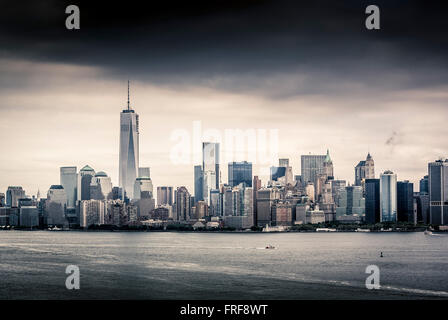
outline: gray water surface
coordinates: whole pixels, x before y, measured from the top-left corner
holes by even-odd
[[[226,233],[160,232],[94,232],[0,231],[0,299],[7,299],[421,299],[448,298],[448,235],[425,235],[421,233]],[[65,285],[67,265],[76,265],[80,268],[81,280],[81,290],[67,290]],[[368,290],[365,286],[366,275],[365,270],[368,265],[377,265],[380,269],[380,290]],[[265,250],[267,244],[272,244],[277,249]]]

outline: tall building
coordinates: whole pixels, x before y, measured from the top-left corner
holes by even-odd
[[[228,164],[228,184],[232,187],[237,186],[242,183],[247,187],[252,187],[252,163],[245,161],[240,162],[232,162]]]
[[[280,198],[280,192],[275,188],[260,188],[257,193],[257,225],[264,227],[266,224],[271,225],[272,219],[272,213],[271,209],[273,204],[275,200]]]
[[[289,164],[289,159],[285,158],[281,158],[283,159],[279,159],[279,167],[284,167],[285,169],[285,184],[292,184],[294,183],[293,176],[292,168]]]
[[[21,186],[9,186],[6,193],[6,206],[9,207],[18,207],[18,200],[22,198],[25,198],[25,192],[22,188]]]
[[[191,216],[191,196],[186,187],[182,186],[183,187],[178,187],[175,192],[176,211],[176,215],[175,220],[180,221],[189,221]]]
[[[202,167],[201,165],[198,165],[194,166],[194,194],[195,202],[202,201],[204,200],[203,194],[204,190],[203,181],[203,172]]]
[[[360,186],[362,186],[365,179],[373,179],[375,178],[374,165],[374,161],[369,152],[368,154],[365,161],[360,161],[356,167],[355,168],[355,185]]]
[[[380,213],[380,179],[365,179],[365,213],[366,217],[365,218],[367,223],[373,224],[381,222]]]
[[[138,177],[150,177],[150,167],[139,167],[138,170]]]
[[[90,192],[90,187],[93,177],[95,176],[95,172],[93,168],[92,169],[89,165],[85,165],[80,171],[78,175],[77,192],[77,200],[89,200],[91,195]]]
[[[143,176],[136,178],[134,185],[134,190],[133,195],[134,193],[134,199],[151,198],[152,200],[153,196],[153,184],[151,179],[147,176]]]
[[[316,183],[316,179],[318,174],[324,173],[324,162],[328,155],[301,155],[301,171],[302,181],[305,185],[309,182]]]
[[[65,215],[66,206],[67,202],[67,196],[65,191],[62,185],[52,185],[48,191],[47,195],[47,199],[45,209],[45,213],[46,217],[47,225],[53,225],[55,226],[66,225],[67,221]]]
[[[254,176],[253,181],[253,207],[254,221],[254,225],[257,225],[257,192],[260,188],[261,190],[261,180],[257,177],[259,176]]]
[[[122,189],[123,194],[132,199],[134,196],[134,186],[139,166],[139,115],[130,107],[129,94],[129,80],[128,83],[128,95],[127,108],[120,113],[120,141],[119,164],[119,185]]]
[[[4,207],[6,205],[5,200],[5,195],[4,193],[0,193],[0,207]]]
[[[430,217],[430,223],[436,225],[444,225],[448,224],[448,159],[444,160],[446,161],[438,160],[428,164],[429,185]]]
[[[220,147],[219,143],[204,142],[202,152],[203,150],[203,167],[202,165],[203,173],[203,197],[206,202],[210,205],[210,201],[209,196],[211,189],[219,189],[220,179]]]
[[[84,200],[80,202],[80,226],[85,228],[94,225],[98,225],[105,224],[105,220],[106,210],[107,201],[103,200],[95,200]]]
[[[428,175],[425,175],[419,182],[419,191],[421,194],[424,193],[429,193],[429,179]]]
[[[414,200],[413,184],[408,181],[397,181],[397,221],[404,222],[414,222],[414,209],[413,202],[414,204],[413,198]]]
[[[283,181],[285,185],[286,183],[286,172],[287,168],[285,167],[279,167],[274,166],[270,167],[270,180],[273,181],[279,181],[277,182]]]
[[[106,172],[101,171],[97,173],[96,173],[94,177],[91,179],[90,190],[90,199],[99,200],[105,200],[112,199],[112,185],[111,178],[107,176]]]
[[[380,175],[380,204],[381,222],[397,222],[397,175],[388,170]]]
[[[78,179],[77,168],[76,166],[69,166],[65,167],[60,167],[60,185],[62,185],[67,195],[67,208],[75,208],[76,204],[77,196]]]
[[[159,186],[161,187],[157,187],[157,204],[158,206],[167,205],[173,205],[173,187],[169,186]]]
[[[339,205],[336,209],[336,218],[339,220],[341,216],[350,216],[355,215],[360,216],[364,216],[365,212],[365,200],[363,196],[363,192],[362,187],[358,186],[347,186],[340,194]]]

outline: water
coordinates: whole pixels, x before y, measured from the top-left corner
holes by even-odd
[[[404,299],[448,298],[448,235],[425,235],[421,233],[277,233],[273,234],[231,233],[123,232],[96,232],[0,231],[0,299]],[[81,290],[67,290],[65,286],[65,267],[71,264],[78,265],[81,275]],[[380,290],[369,290],[365,289],[366,267],[373,264],[380,268]],[[270,243],[277,249],[269,250],[263,249]],[[379,257],[382,250],[384,257]]]

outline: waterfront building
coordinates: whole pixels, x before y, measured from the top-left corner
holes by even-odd
[[[397,175],[392,172],[393,171],[388,170],[380,175],[380,212],[381,222],[397,222]]]
[[[301,155],[301,172],[302,182],[305,184],[311,182],[314,184],[316,183],[316,179],[318,174],[324,174],[324,162],[328,155]]]
[[[178,221],[189,221],[191,216],[191,206],[192,208],[191,200],[191,196],[186,187],[185,186],[181,186],[176,189],[175,194],[175,209],[176,215],[175,220]]]
[[[204,190],[203,181],[203,172],[202,167],[201,165],[198,165],[194,166],[194,196],[195,202],[201,201],[204,200],[203,195]]]
[[[112,199],[112,185],[111,178],[107,176],[106,172],[100,171],[94,175],[91,180],[90,187],[90,199],[99,200],[107,200]]]
[[[372,224],[378,223],[381,221],[380,212],[380,179],[365,179],[365,218],[367,223]]]
[[[363,196],[363,190],[361,186],[346,186],[345,190],[341,191],[339,201],[338,200],[339,205],[336,209],[336,219],[339,220],[345,216],[355,215],[358,216],[365,216],[365,200]]]
[[[77,167],[75,166],[67,166],[65,167],[60,167],[60,185],[62,185],[67,195],[67,208],[75,208],[77,199],[78,178]]]
[[[173,187],[169,186],[159,186],[161,187],[157,187],[157,206],[168,205],[172,206],[173,204]]]
[[[139,115],[130,107],[129,88],[129,80],[128,82],[128,93],[127,108],[120,113],[120,141],[119,164],[119,185],[124,195],[131,200],[134,196],[134,185],[136,180],[139,166]],[[122,196],[123,200],[126,197]]]
[[[57,226],[66,225],[67,221],[65,215],[66,206],[67,202],[67,196],[65,191],[62,185],[52,185],[47,193],[47,197],[45,209],[46,224],[50,226]]]
[[[206,202],[210,205],[210,190],[215,189],[219,189],[220,179],[220,147],[219,143],[203,142],[203,146],[202,150],[203,160],[202,166],[203,176],[203,197]]]
[[[402,222],[414,222],[414,197],[413,184],[408,181],[397,181],[397,221]]]
[[[448,159],[444,160],[439,160],[432,162],[428,164],[429,187],[430,215],[430,223],[436,225],[444,225],[448,224]]]
[[[429,194],[429,177],[430,176],[426,175],[419,181],[419,191],[421,194],[426,193],[424,194]]]
[[[25,190],[23,190],[21,186],[9,186],[6,193],[6,206],[9,207],[18,207],[18,200],[22,198],[25,198]]]
[[[85,165],[80,171],[78,175],[77,192],[77,200],[89,200],[91,195],[90,191],[90,187],[92,180],[95,175],[95,172],[93,168],[92,169],[89,165]]]

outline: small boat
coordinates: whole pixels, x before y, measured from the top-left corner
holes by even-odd
[[[264,248],[266,249],[275,249],[275,247],[269,244],[269,245]]]

